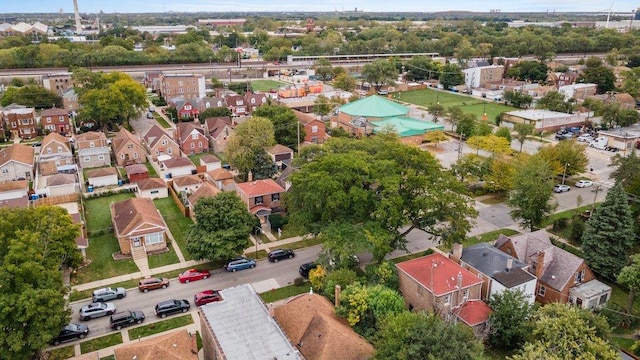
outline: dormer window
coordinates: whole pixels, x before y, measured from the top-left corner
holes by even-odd
[[[94,148],[95,146],[95,144],[92,140],[89,145],[91,147],[89,148]]]
[[[198,134],[194,132],[192,135],[192,139],[195,140],[199,139],[198,138]]]
[[[252,98],[251,101],[252,104],[255,104],[255,98]]]

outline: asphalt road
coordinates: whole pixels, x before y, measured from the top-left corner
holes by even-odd
[[[299,277],[298,270],[299,266],[304,263],[315,261],[320,251],[320,245],[296,251],[296,256],[292,259],[284,260],[277,263],[271,263],[266,260],[258,261],[256,268],[239,271],[234,273],[226,272],[222,269],[213,270],[211,278],[184,284],[179,282],[177,278],[171,279],[169,288],[154,290],[144,294],[135,288],[127,290],[127,296],[120,300],[113,300],[118,312],[128,310],[142,310],[147,318],[140,327],[163,319],[155,317],[154,308],[158,302],[173,299],[186,299],[191,303],[190,313],[198,310],[193,301],[194,294],[207,289],[223,289],[243,284],[253,284],[257,292],[264,292],[271,288],[282,287],[293,283],[294,279]],[[114,331],[109,326],[109,317],[107,316],[83,322],[79,320],[78,310],[83,306],[88,304],[92,301],[88,299],[71,304],[72,314],[71,322],[88,324],[90,331],[88,338],[95,338]],[[69,346],[66,344],[60,346]]]

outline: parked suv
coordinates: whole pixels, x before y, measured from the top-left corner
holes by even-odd
[[[302,277],[307,278],[309,277],[309,272],[312,270],[317,268],[318,266],[319,265],[313,262],[309,262],[311,263],[306,263],[301,265],[299,269],[299,273]]]
[[[139,324],[143,322],[145,318],[144,312],[140,311],[126,311],[115,314],[110,317],[110,326],[112,329],[119,330],[124,327],[126,327],[135,324]]]
[[[180,312],[187,312],[190,307],[190,303],[186,300],[179,300],[173,299],[158,303],[155,307],[155,314],[159,317],[163,318],[169,315]]]
[[[85,321],[96,318],[104,316],[111,315],[116,312],[116,307],[113,303],[109,302],[105,302],[101,303],[94,303],[85,305],[80,309],[79,314],[80,320]]]
[[[278,262],[279,260],[286,259],[290,259],[294,257],[295,255],[294,251],[289,249],[277,249],[268,253],[268,260],[271,262]]]
[[[228,261],[226,265],[225,266],[226,271],[231,272],[236,272],[237,270],[241,270],[251,268],[255,268],[256,264],[255,260],[247,258],[242,257],[240,258],[233,259],[229,261]]]
[[[82,339],[86,337],[89,331],[88,325],[71,323],[64,327],[60,334],[53,338],[51,342],[54,346],[59,345],[60,343],[74,340],[78,339]]]
[[[169,286],[169,279],[165,278],[148,278],[139,281],[138,289],[142,292],[147,292],[150,290],[158,289],[162,288],[163,289]]]
[[[115,299],[123,299],[126,295],[126,291],[123,287],[113,288],[108,287],[96,290],[93,293],[92,302],[102,302]]]

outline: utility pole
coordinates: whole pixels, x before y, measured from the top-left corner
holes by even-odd
[[[598,194],[600,190],[601,186],[602,185],[596,185],[593,191],[594,193],[594,197],[592,205],[590,212],[590,218],[592,215],[594,210],[597,197]]]
[[[300,122],[298,121],[296,121],[297,125],[297,151],[299,155],[300,153]]]

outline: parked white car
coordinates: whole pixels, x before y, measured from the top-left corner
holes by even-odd
[[[589,187],[593,185],[593,182],[589,180],[579,180],[579,181],[575,183],[575,186],[579,188]]]
[[[578,142],[590,142],[594,140],[594,138],[589,134],[581,134],[577,139]]]

